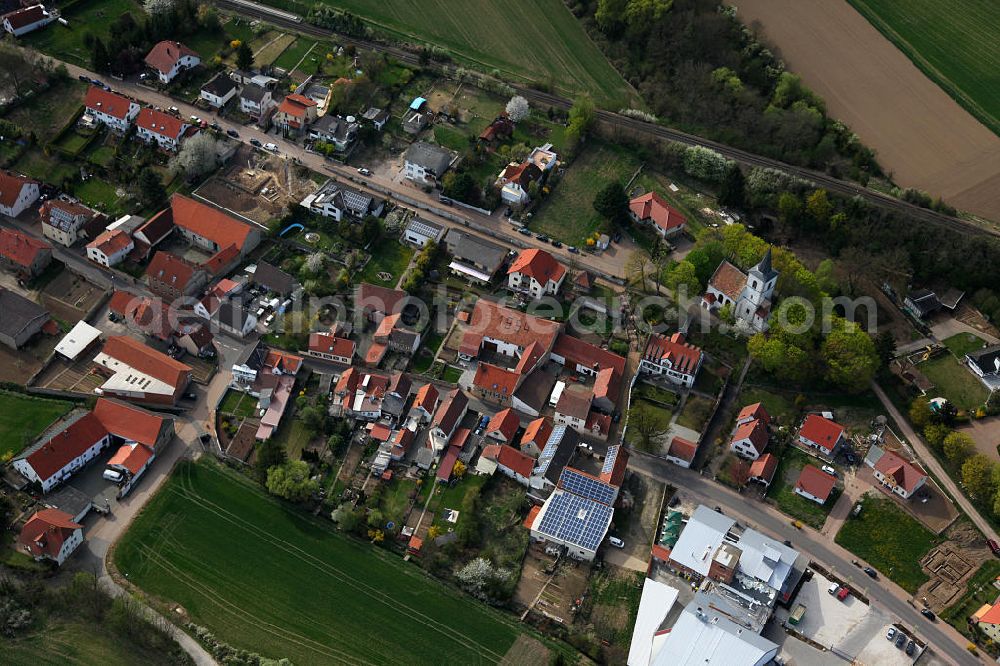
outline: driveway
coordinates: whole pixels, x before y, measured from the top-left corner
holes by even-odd
[[[977,452],[985,455],[995,461],[1000,461],[1000,452],[997,451],[1000,444],[1000,417],[995,416],[979,420],[974,420],[969,424],[958,428],[958,430],[966,433],[971,436],[975,443]]]

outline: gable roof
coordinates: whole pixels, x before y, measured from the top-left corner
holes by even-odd
[[[499,446],[495,458],[498,465],[509,469],[524,478],[530,478],[534,467],[534,459],[511,446],[505,444]]]
[[[166,251],[157,251],[145,272],[146,276],[151,280],[157,280],[177,289],[183,291],[200,270],[198,266]]]
[[[433,414],[439,398],[439,392],[433,384],[427,383],[419,389],[412,404],[412,408],[421,408],[430,414]]]
[[[486,391],[493,392],[505,396],[511,396],[516,389],[520,376],[516,373],[485,362],[479,362],[473,382],[474,386]]]
[[[601,481],[608,483],[614,486],[620,487],[624,478],[630,454],[623,446],[615,444],[609,447],[606,454],[599,477]]]
[[[747,276],[734,265],[725,259],[719,266],[710,279],[708,284],[727,296],[735,302],[739,300],[747,281]]]
[[[669,360],[674,371],[691,374],[697,369],[702,357],[701,349],[686,342],[684,336],[678,331],[668,337],[657,334],[650,335],[642,358],[658,363]]]
[[[451,152],[440,146],[421,141],[417,141],[410,145],[404,156],[405,161],[419,166],[439,177],[446,171],[452,160]]]
[[[698,444],[678,436],[674,436],[669,446],[668,455],[684,460],[688,462],[692,462],[697,452]]]
[[[164,40],[157,43],[146,56],[144,60],[146,64],[164,74],[169,73],[183,56],[200,57],[196,52],[177,41]]]
[[[731,441],[736,442],[746,440],[750,442],[759,455],[767,446],[769,438],[769,434],[766,426],[762,420],[753,420],[738,427],[733,434]]]
[[[157,110],[149,107],[144,107],[139,113],[135,120],[137,127],[144,129],[158,135],[177,140],[185,128],[185,123],[175,116]]]
[[[362,282],[357,287],[355,293],[355,309],[359,308],[366,312],[379,312],[385,314],[394,314],[402,311],[402,303],[407,297],[407,293],[403,291]]]
[[[470,355],[476,355],[484,337],[500,340],[524,349],[530,346],[532,342],[537,342],[545,350],[551,349],[554,342],[562,328],[561,324],[502,306],[481,297],[476,303],[462,342],[463,354],[466,349],[476,348]]]
[[[171,358],[127,336],[110,336],[104,346],[103,353],[138,371],[156,378],[177,389],[184,382],[191,372],[190,367]]]
[[[32,180],[25,177],[19,176],[4,170],[0,170],[0,204],[10,209],[16,203],[24,187],[37,181]]]
[[[612,368],[620,374],[624,372],[626,362],[625,358],[611,351],[607,350],[565,333],[561,333],[557,338],[552,349],[552,353],[561,356],[570,362],[581,365],[589,369],[598,371]]]
[[[229,76],[224,73],[220,72],[202,86],[201,91],[205,92],[218,97],[223,97],[236,88],[237,84]]]
[[[123,229],[115,229],[103,232],[92,241],[85,246],[89,249],[97,249],[108,258],[134,244],[131,238]]]
[[[544,250],[532,248],[520,252],[508,270],[508,274],[518,273],[534,279],[542,285],[546,285],[549,281],[558,282],[564,277],[567,269],[549,253]]]
[[[999,601],[991,606],[987,605],[983,606],[987,609],[983,612],[977,611],[974,618],[978,623],[993,624],[1000,624],[1000,601]],[[983,611],[982,607],[979,611]]]
[[[296,283],[295,279],[288,273],[280,269],[265,261],[258,261],[256,270],[253,276],[254,283],[265,287],[282,295],[286,295],[290,294],[294,291]]]
[[[81,525],[75,523],[70,515],[57,509],[47,508],[38,511],[26,522],[18,537],[18,544],[29,551],[33,557],[47,556],[55,559],[61,550],[64,543],[77,529],[82,529]]]
[[[308,347],[309,351],[330,354],[337,356],[344,357],[349,359],[353,357],[355,350],[355,343],[349,339],[334,337],[328,333],[310,333]]]
[[[242,251],[246,251],[246,243],[253,230],[250,226],[230,216],[222,210],[176,193],[170,199],[173,221],[176,226],[216,243],[220,249],[234,244]]]
[[[134,102],[134,101],[124,96],[104,89],[96,86],[91,86],[87,92],[84,101],[86,108],[95,110],[121,120],[126,119]]]
[[[136,443],[126,443],[108,460],[107,465],[118,465],[125,468],[133,475],[138,474],[146,463],[153,457],[154,453],[150,448],[142,444]]]
[[[0,331],[8,334],[15,339],[24,329],[40,318],[49,319],[51,315],[45,308],[13,291],[0,287],[0,310],[3,314],[0,318]]]
[[[768,413],[761,402],[757,402],[743,407],[737,417],[737,421],[750,420],[760,420],[766,425],[770,423],[770,417]]]
[[[562,392],[555,408],[556,413],[583,420],[585,420],[590,412],[592,395],[591,390],[579,385],[573,385],[566,388]]]
[[[844,435],[845,429],[844,427],[818,414],[809,414],[805,419],[799,433],[799,435],[828,451],[832,450],[840,437]]]
[[[285,97],[279,105],[277,112],[283,114],[302,120],[306,117],[307,109],[313,107],[318,106],[316,102],[300,94],[292,94]]]
[[[45,250],[51,250],[52,246],[45,242],[34,238],[18,230],[3,227],[0,231],[0,256],[24,268],[30,268],[37,258],[39,253]]]
[[[447,433],[452,431],[468,405],[468,399],[460,389],[456,388],[449,392],[446,396],[440,403],[432,419],[432,426],[440,428],[443,432]]]
[[[535,443],[539,451],[543,451],[548,439],[552,431],[552,426],[547,418],[543,417],[539,417],[529,423],[526,427],[521,439],[521,443],[522,449],[526,443]]]
[[[92,413],[101,423],[107,431],[123,439],[140,443],[150,447],[155,447],[165,424],[170,423],[170,419],[134,406],[117,401],[104,398],[99,398]]]
[[[829,496],[836,483],[836,477],[829,474],[810,464],[806,464],[801,471],[795,487],[802,490],[819,499],[825,501]]]
[[[501,434],[506,442],[510,443],[520,426],[520,421],[515,411],[511,408],[507,408],[495,414],[489,421],[486,431],[487,434],[494,432]]]
[[[108,431],[93,412],[87,412],[69,421],[67,426],[47,439],[43,439],[17,456],[17,459],[25,459],[41,480],[47,480],[73,460],[77,458],[97,442],[108,435]]]
[[[750,477],[755,478],[759,478],[769,483],[773,477],[778,465],[778,459],[771,453],[765,453],[759,457],[750,465],[749,472]]]
[[[42,3],[28,7],[12,11],[1,16],[0,17],[8,22],[13,30],[17,30],[28,25],[44,20],[48,15]]]
[[[672,206],[660,195],[655,190],[631,199],[629,203],[630,210],[640,221],[649,220],[658,227],[666,231],[683,225],[686,221],[685,216]]]
[[[874,469],[880,472],[885,476],[892,478],[898,486],[902,487],[908,494],[914,491],[918,485],[927,475],[915,466],[892,451],[885,451],[875,464]]]

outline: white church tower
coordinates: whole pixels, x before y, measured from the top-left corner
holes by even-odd
[[[772,265],[772,251],[770,245],[762,260],[748,271],[746,283],[736,310],[736,317],[750,326],[753,330],[762,331],[767,329],[767,321],[770,315],[771,301],[778,276]]]

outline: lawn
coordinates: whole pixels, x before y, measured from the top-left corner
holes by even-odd
[[[128,666],[139,663],[149,666],[174,663],[168,656],[144,650],[141,656],[134,651],[134,646],[125,645],[108,631],[96,628],[86,620],[72,621],[53,618],[38,632],[25,635],[13,640],[0,638],[0,653],[4,654],[3,663],[9,666],[62,666],[66,664],[100,664],[104,666]]]
[[[927,75],[989,128],[1000,135],[1000,43],[996,35],[1000,17],[1000,4],[986,0],[953,0],[947,3],[936,0],[910,0],[906,2],[895,0],[850,0],[851,4]]]
[[[17,171],[31,177],[57,186],[76,176],[78,172],[74,166],[60,160],[54,156],[45,155],[41,149],[34,147],[23,154],[12,168]]]
[[[381,30],[397,35],[405,41],[432,44],[451,52],[457,60],[489,72],[496,68],[502,77],[551,85],[555,91],[568,95],[579,92],[589,92],[600,105],[615,109],[628,105],[631,90],[561,0],[477,0],[466,2],[391,0],[375,3],[364,0],[326,0],[330,4],[365,19]],[[267,4],[281,7],[305,15],[313,5],[312,0],[268,0]]]
[[[434,138],[436,143],[446,148],[457,151],[461,151],[469,146],[469,133],[449,125],[438,124],[433,127]]]
[[[921,363],[917,367],[936,387],[930,391],[932,397],[944,397],[954,404],[958,409],[973,410],[982,405],[988,397],[988,391],[971,372],[966,366],[950,354],[945,354]]]
[[[770,391],[760,387],[750,387],[745,384],[745,388],[741,391],[738,401],[739,408],[759,402],[762,403],[769,416],[783,425],[791,425],[796,421],[798,410],[790,398],[779,393]]]
[[[295,42],[286,48],[274,62],[273,66],[284,70],[290,72],[295,68],[303,57],[317,44],[316,40],[303,37],[298,37]],[[318,53],[322,55],[325,53],[325,49],[321,48],[313,51],[312,56],[314,56]]]
[[[820,505],[794,492],[794,487],[801,469],[807,464],[816,465],[816,461],[794,447],[787,446],[779,459],[779,465],[774,477],[775,481],[768,490],[768,497],[774,501],[783,513],[817,529],[821,529],[830,511],[835,504],[841,492],[841,488],[835,487],[824,505]]]
[[[540,206],[530,225],[533,231],[539,231],[571,245],[584,246],[587,239],[607,223],[593,208],[594,196],[606,185],[615,181],[625,185],[640,165],[635,156],[625,149],[594,140],[583,151],[566,172],[565,176],[555,184],[552,193]]]
[[[51,424],[71,410],[74,404],[65,401],[39,398],[11,392],[0,392],[0,459],[9,454],[17,454]]]
[[[87,180],[76,185],[73,190],[74,196],[90,206],[94,206],[111,216],[125,211],[122,206],[124,200],[118,195],[117,188],[114,184],[92,176]]]
[[[228,644],[273,658],[286,657],[296,663],[491,663],[500,661],[523,629],[511,618],[442,585],[387,551],[340,535],[332,527],[262,493],[255,485],[206,459],[198,463],[181,463],[161,490],[140,515],[114,551],[117,567],[148,594],[166,602],[180,604],[193,622],[207,627]]]
[[[863,510],[859,516],[848,519],[835,537],[836,542],[858,556],[868,561],[871,565],[911,593],[930,578],[921,568],[919,561],[939,540],[928,529],[897,506],[891,498],[865,497]]]
[[[449,366],[446,367],[442,376],[443,381],[457,384],[461,376],[463,370],[454,366]]]
[[[251,396],[243,392],[229,389],[219,406],[218,411],[242,418],[250,417],[255,415],[257,400]]]
[[[370,248],[372,256],[358,277],[358,282],[366,282],[376,285],[391,287],[395,287],[410,261],[415,250],[398,242],[387,239],[374,248]],[[389,280],[383,280],[378,277],[379,272],[386,272],[392,276]]]
[[[713,401],[691,393],[677,419],[677,424],[691,429],[698,432],[702,431],[707,423],[712,411],[714,405]]]
[[[312,433],[300,420],[291,415],[287,415],[282,421],[274,438],[276,442],[282,444],[289,458],[293,460],[297,460],[301,458],[302,452],[305,447],[312,440]]]
[[[983,339],[971,333],[958,333],[943,340],[942,342],[960,361],[968,354],[980,349],[986,344]]]
[[[969,635],[967,620],[976,610],[984,604],[992,604],[996,600],[997,590],[993,583],[1000,574],[1000,560],[994,559],[986,560],[976,573],[968,581],[965,592],[959,600],[941,613],[941,618],[965,634]]]
[[[26,132],[35,132],[41,142],[46,142],[70,122],[83,108],[83,101],[86,85],[76,80],[70,80],[56,85],[36,95],[9,112],[5,118],[16,124]]]
[[[20,38],[22,42],[51,56],[82,66],[90,67],[91,51],[84,43],[86,35],[91,34],[107,42],[109,36],[111,25],[120,15],[127,12],[137,17],[144,14],[140,3],[129,0],[88,0],[87,2],[75,3],[62,12],[62,17],[70,24],[66,27],[56,22]]]

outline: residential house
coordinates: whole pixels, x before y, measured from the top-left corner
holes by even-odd
[[[143,262],[147,260],[154,249],[174,231],[172,210],[168,208],[161,211],[145,222],[139,225],[132,234],[135,247],[131,257],[137,262]]]
[[[334,389],[334,403],[331,408],[331,415],[371,421],[379,419],[382,415],[383,400],[391,381],[387,376],[361,372],[352,366],[342,373]]]
[[[381,132],[390,116],[388,112],[382,109],[374,107],[370,107],[362,114],[361,118],[367,122],[371,123],[376,132]]]
[[[409,298],[405,291],[383,287],[363,282],[356,287],[354,309],[360,312],[367,321],[378,324],[387,316],[393,314],[400,314],[409,303]]]
[[[396,372],[390,376],[389,384],[384,394],[381,408],[382,416],[390,419],[394,422],[398,422],[402,416],[407,404],[409,393],[412,387],[412,380],[406,372]]]
[[[532,183],[536,184],[540,183],[543,177],[543,173],[541,169],[529,160],[521,163],[511,162],[500,172],[494,184],[500,191],[501,199],[504,203],[514,206],[523,206],[531,200],[530,190]]]
[[[273,94],[270,89],[254,84],[250,84],[245,86],[240,94],[240,111],[249,116],[255,121],[266,115],[269,110],[277,105],[273,98]]]
[[[422,218],[414,216],[407,225],[403,235],[403,240],[421,248],[425,246],[430,242],[439,243],[444,235],[445,231],[444,226],[438,224]]]
[[[513,447],[505,444],[489,444],[483,447],[481,458],[495,463],[494,468],[523,486],[529,486],[531,477],[535,462],[533,458]]]
[[[54,326],[49,312],[43,307],[13,291],[0,287],[0,343],[12,349],[19,349],[35,336],[45,330],[52,328],[52,332],[56,333],[58,329]]]
[[[541,451],[531,475],[529,486],[529,494],[536,500],[543,500],[557,488],[563,472],[575,455],[580,441],[579,435],[573,430],[564,425],[556,425],[552,429],[550,434]]]
[[[693,462],[697,453],[698,447],[698,442],[694,442],[679,436],[673,436],[665,456],[667,460],[677,465],[685,468],[689,468]]]
[[[0,19],[4,30],[16,38],[50,24],[58,18],[58,13],[49,11],[41,4],[35,4],[3,14]]]
[[[0,214],[16,218],[36,201],[39,196],[39,185],[37,181],[2,170],[0,170]]]
[[[103,232],[92,241],[86,245],[87,258],[92,261],[102,266],[111,267],[118,265],[134,250],[135,246],[133,239],[128,233],[120,229]]]
[[[489,284],[507,256],[507,249],[492,242],[455,228],[450,228],[444,237],[447,250],[453,257],[448,269],[454,274],[473,283]]]
[[[172,310],[168,303],[160,299],[154,299],[143,296],[137,296],[125,291],[114,291],[108,303],[109,316],[114,320],[123,322],[131,328],[136,328],[140,330],[146,335],[168,343],[174,339],[174,331],[171,319],[177,321],[179,314],[176,310]]]
[[[235,81],[230,77],[225,74],[220,72],[201,87],[200,94],[200,98],[204,100],[211,106],[216,109],[220,109],[236,96],[238,92],[238,87]]]
[[[412,135],[419,134],[433,118],[432,112],[426,112],[409,110],[405,112],[402,124],[403,131]]]
[[[318,111],[318,106],[316,102],[300,94],[293,93],[284,98],[278,106],[277,110],[273,117],[273,122],[275,126],[287,134],[301,135],[308,126],[316,120]]]
[[[152,108],[146,107],[141,110],[135,121],[137,128],[137,136],[147,143],[154,143],[162,149],[171,152],[177,152],[181,141],[191,126],[176,116]]]
[[[535,165],[544,173],[552,171],[558,164],[558,156],[550,142],[543,145],[533,148],[527,159],[527,161]]]
[[[153,293],[168,301],[172,301],[185,296],[193,296],[201,291],[208,281],[208,275],[202,268],[184,259],[165,251],[157,251],[145,272],[146,282]]]
[[[251,281],[256,285],[269,292],[274,293],[282,297],[287,297],[292,295],[297,289],[297,283],[294,277],[282,270],[265,261],[262,260],[257,262],[255,270]]]
[[[37,510],[28,520],[20,531],[17,541],[18,550],[24,552],[37,561],[50,560],[61,566],[65,561],[83,542],[82,525],[73,521],[73,517],[62,511],[50,508]],[[8,15],[3,18],[6,24]]]
[[[629,214],[633,221],[639,224],[648,224],[662,237],[667,238],[682,233],[686,225],[686,217],[669,204],[663,197],[653,190],[645,194],[632,198],[629,203]]]
[[[793,490],[797,494],[821,505],[825,504],[836,484],[836,477],[825,472],[810,464],[805,464],[801,470]]]
[[[520,420],[516,412],[512,408],[507,408],[496,413],[490,420],[485,431],[485,436],[495,441],[511,445],[520,426]]]
[[[586,270],[581,270],[574,276],[572,288],[575,295],[582,296],[588,295],[592,292],[593,283],[592,278]],[[602,303],[603,306],[608,304]]]
[[[439,393],[436,387],[432,383],[427,383],[418,390],[410,410],[410,417],[418,419],[420,423],[430,423],[436,411],[439,398]]]
[[[376,201],[374,197],[364,192],[331,179],[326,181],[319,189],[306,197],[300,205],[310,211],[332,219],[339,222],[346,216],[360,220],[370,215],[380,216],[384,210],[385,200]]]
[[[701,301],[701,307],[711,310],[716,310],[728,306],[736,320],[750,330],[760,332],[767,331],[772,307],[773,292],[778,278],[778,272],[772,268],[772,252],[770,246],[761,261],[745,273],[729,262],[723,260],[709,281],[708,288]]]
[[[428,441],[436,453],[442,451],[456,432],[456,428],[468,410],[469,400],[460,389],[456,388],[445,395],[439,405],[430,424],[430,431]]]
[[[257,342],[246,346],[232,367],[232,379],[230,385],[233,389],[244,392],[258,400],[257,408],[264,411],[254,438],[259,441],[267,441],[278,428],[288,406],[294,398],[293,391],[297,375],[304,363],[302,357],[283,351],[269,348],[259,340]]]
[[[307,352],[310,356],[337,363],[351,365],[355,351],[355,343],[348,339],[336,337],[330,334],[314,332],[310,333]]]
[[[365,356],[365,363],[374,366],[378,366],[384,358],[388,350],[412,356],[420,346],[421,334],[404,323],[402,314],[393,314],[385,317],[380,321],[373,335],[372,342]]]
[[[683,334],[677,332],[669,336],[654,334],[650,335],[639,366],[639,372],[664,378],[673,383],[688,388],[692,388],[703,361],[704,356],[700,348],[686,342]]]
[[[41,274],[52,261],[52,246],[45,242],[34,238],[20,231],[9,228],[0,228],[0,267],[14,273],[22,278],[34,278]]]
[[[966,364],[975,375],[991,392],[1000,390],[1000,345],[991,345],[965,355]]]
[[[974,625],[986,636],[995,643],[1000,642],[1000,599],[993,604],[985,604],[978,609],[969,619],[970,624]]]
[[[771,420],[769,415],[762,403],[758,402],[743,407],[737,416],[736,423],[737,427],[744,425],[753,421],[762,421],[765,426],[770,425]]]
[[[193,356],[204,358],[212,357],[216,355],[216,349],[214,343],[214,337],[208,326],[203,324],[190,327],[187,327],[176,336],[175,344],[182,349]]]
[[[327,114],[316,119],[309,129],[309,135],[312,139],[324,142],[333,146],[336,152],[345,153],[352,148],[357,139],[359,126],[352,116],[345,118],[339,115],[331,115]]]
[[[548,418],[540,417],[528,423],[520,441],[520,448],[522,452],[536,459],[541,455],[552,432],[552,426]]]
[[[749,471],[749,481],[760,483],[766,488],[770,486],[778,466],[778,459],[771,453],[766,453],[754,461],[751,465]]]
[[[94,359],[97,372],[107,378],[100,388],[99,394],[131,401],[171,406],[176,404],[190,382],[192,371],[190,367],[127,336],[110,336],[101,351]]]
[[[46,200],[39,209],[43,236],[54,243],[69,247],[73,246],[79,240],[86,235],[86,227],[93,220],[99,216],[97,212],[76,201],[60,198]]]
[[[556,424],[567,425],[582,434],[587,434],[586,424],[591,410],[591,391],[584,386],[574,385],[568,387],[563,391],[555,408],[554,420]]]
[[[550,354],[551,360],[571,369],[580,375],[594,378],[594,383],[591,387],[593,407],[600,412],[610,415],[616,409],[621,390],[621,381],[624,375],[626,361],[624,357],[571,336],[562,332],[557,338]]]
[[[798,434],[799,443],[817,450],[827,457],[832,457],[836,450],[845,440],[846,431],[844,427],[818,414],[808,414],[803,423]]]
[[[124,96],[92,85],[88,90],[84,99],[86,112],[97,121],[119,132],[125,132],[130,126],[139,113],[141,108],[138,102]]]
[[[927,480],[927,474],[914,464],[892,451],[885,450],[878,446],[872,446],[865,458],[865,464],[872,468],[874,477],[887,489],[905,499],[909,499],[924,486]]]
[[[256,330],[258,322],[255,315],[245,308],[242,303],[230,300],[222,303],[212,316],[212,320],[222,331],[239,338],[244,338]]]
[[[558,486],[546,500],[529,525],[532,540],[564,548],[569,557],[585,561],[592,561],[610,528],[614,512],[613,508],[620,488],[573,468],[567,467],[562,470]]]
[[[769,432],[764,420],[756,419],[737,426],[733,433],[730,443],[730,450],[739,456],[751,460],[757,460],[763,453],[769,443]]]
[[[168,84],[182,72],[198,66],[201,62],[200,56],[194,51],[177,41],[163,40],[154,45],[144,60],[145,64],[156,72],[161,83]]]
[[[260,243],[262,236],[261,230],[236,219],[219,209],[179,194],[174,194],[171,198],[169,208],[173,224],[189,242],[208,252],[217,253],[234,245],[239,252],[239,257],[243,258]]]
[[[419,184],[433,184],[440,180],[453,161],[453,154],[448,150],[435,144],[419,141],[410,145],[404,156],[404,172],[407,179]]]
[[[506,111],[502,111],[481,133],[478,138],[479,142],[486,145],[491,151],[495,144],[502,142],[508,139],[513,135],[515,128],[515,124],[510,118]]]
[[[535,300],[547,295],[556,296],[560,290],[567,273],[566,268],[549,253],[544,250],[533,248],[520,251],[507,272],[508,276],[508,286],[513,291],[527,293]]]

